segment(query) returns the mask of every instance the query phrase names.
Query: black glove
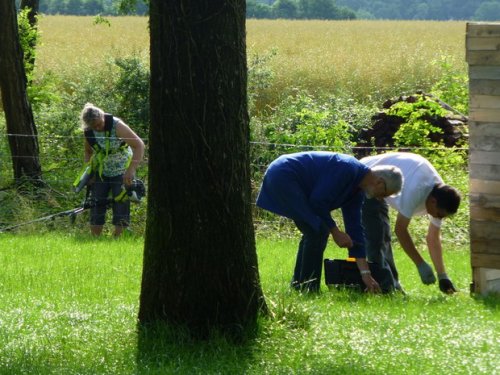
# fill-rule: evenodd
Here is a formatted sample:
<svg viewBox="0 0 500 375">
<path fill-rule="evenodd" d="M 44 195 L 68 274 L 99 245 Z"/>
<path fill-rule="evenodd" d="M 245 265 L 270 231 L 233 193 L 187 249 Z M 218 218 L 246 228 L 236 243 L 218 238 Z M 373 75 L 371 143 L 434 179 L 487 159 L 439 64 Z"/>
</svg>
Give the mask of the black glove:
<svg viewBox="0 0 500 375">
<path fill-rule="evenodd" d="M 448 294 L 452 294 L 456 292 L 457 292 L 457 290 L 454 286 L 452 282 L 448 277 L 446 273 L 442 273 L 444 274 L 438 274 L 439 282 L 439 287 L 442 292 Z"/>
</svg>

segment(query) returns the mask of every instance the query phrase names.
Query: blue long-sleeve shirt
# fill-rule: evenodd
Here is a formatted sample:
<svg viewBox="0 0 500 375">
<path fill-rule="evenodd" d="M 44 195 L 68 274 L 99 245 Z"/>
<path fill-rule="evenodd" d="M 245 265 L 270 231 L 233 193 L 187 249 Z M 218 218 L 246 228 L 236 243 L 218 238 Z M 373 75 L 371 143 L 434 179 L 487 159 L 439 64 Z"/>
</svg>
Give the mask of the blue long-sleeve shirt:
<svg viewBox="0 0 500 375">
<path fill-rule="evenodd" d="M 322 228 L 332 229 L 336 224 L 331 216 L 331 210 L 341 208 L 344 221 L 345 229 L 355 244 L 349 251 L 349 255 L 353 257 L 364 257 L 365 253 L 363 229 L 361 223 L 361 208 L 364 195 L 359 185 L 370 169 L 351 156 L 330 152 L 314 151 L 316 152 L 305 152 L 283 155 L 271 163 L 267 169 L 257 201 L 257 206 L 277 214 L 296 220 L 305 222 L 318 231 Z"/>
</svg>

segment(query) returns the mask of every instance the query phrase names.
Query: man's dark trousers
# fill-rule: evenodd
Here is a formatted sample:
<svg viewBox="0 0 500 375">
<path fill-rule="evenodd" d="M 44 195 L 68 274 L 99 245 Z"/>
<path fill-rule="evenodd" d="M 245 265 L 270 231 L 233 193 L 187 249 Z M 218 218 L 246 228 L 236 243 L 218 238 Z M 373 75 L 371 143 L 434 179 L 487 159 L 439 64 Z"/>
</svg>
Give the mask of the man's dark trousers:
<svg viewBox="0 0 500 375">
<path fill-rule="evenodd" d="M 383 291 L 388 292 L 397 289 L 401 289 L 398 279 L 398 274 L 394 260 L 391 243 L 391 229 L 389 217 L 389 207 L 385 200 L 371 199 L 365 199 L 362 209 L 362 222 L 365 233 L 365 240 L 367 256 L 367 261 L 376 263 L 385 270 L 383 279 L 378 281 Z"/>
</svg>

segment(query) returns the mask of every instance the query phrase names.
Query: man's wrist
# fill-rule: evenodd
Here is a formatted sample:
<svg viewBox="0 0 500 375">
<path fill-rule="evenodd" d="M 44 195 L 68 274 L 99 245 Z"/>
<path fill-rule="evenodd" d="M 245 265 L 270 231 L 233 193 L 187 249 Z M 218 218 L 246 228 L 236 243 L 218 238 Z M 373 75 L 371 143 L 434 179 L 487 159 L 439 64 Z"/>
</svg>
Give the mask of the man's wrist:
<svg viewBox="0 0 500 375">
<path fill-rule="evenodd" d="M 371 271 L 369 270 L 361 270 L 360 273 L 362 276 L 366 275 L 370 275 L 371 273 Z"/>
</svg>

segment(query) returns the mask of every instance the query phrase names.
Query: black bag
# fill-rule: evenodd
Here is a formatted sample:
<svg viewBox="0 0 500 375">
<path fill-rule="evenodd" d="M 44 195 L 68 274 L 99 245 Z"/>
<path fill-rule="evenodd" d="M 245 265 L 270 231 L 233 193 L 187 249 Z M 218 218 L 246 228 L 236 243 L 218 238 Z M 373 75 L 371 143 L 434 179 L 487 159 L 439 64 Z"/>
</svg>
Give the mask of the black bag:
<svg viewBox="0 0 500 375">
<path fill-rule="evenodd" d="M 327 286 L 343 287 L 347 287 L 362 290 L 366 288 L 356 263 L 355 261 L 350 261 L 338 259 L 324 259 L 325 277 L 325 282 Z M 368 263 L 372 276 L 379 284 L 384 279 L 385 273 L 390 272 L 382 268 L 376 263 Z M 383 292 L 389 292 L 389 290 L 385 290 L 381 285 Z"/>
</svg>

